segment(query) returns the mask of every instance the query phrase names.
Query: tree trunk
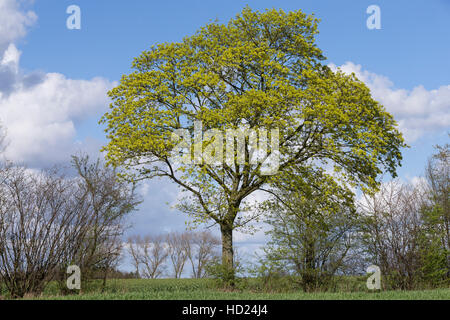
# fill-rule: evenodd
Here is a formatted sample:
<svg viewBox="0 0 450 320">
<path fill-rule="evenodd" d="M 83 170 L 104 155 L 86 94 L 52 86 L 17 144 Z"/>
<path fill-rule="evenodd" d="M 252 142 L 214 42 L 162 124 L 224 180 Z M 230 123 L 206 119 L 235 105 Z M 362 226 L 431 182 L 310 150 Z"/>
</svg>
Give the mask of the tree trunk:
<svg viewBox="0 0 450 320">
<path fill-rule="evenodd" d="M 224 279 L 223 280 L 231 285 L 234 285 L 234 278 L 235 276 L 233 262 L 233 254 L 234 256 L 233 247 L 233 238 L 232 240 L 233 229 L 232 225 L 226 224 L 220 224 L 222 240 L 222 262 L 223 270 L 224 274 L 223 275 Z"/>
<path fill-rule="evenodd" d="M 305 292 L 313 292 L 316 288 L 317 281 L 316 277 L 315 254 L 314 241 L 308 231 L 305 240 L 304 246 L 305 254 L 305 263 L 304 272 L 302 278 L 303 288 Z"/>
<path fill-rule="evenodd" d="M 108 267 L 106 267 L 106 271 L 105 269 L 103 276 L 102 289 L 101 288 L 102 293 L 104 293 L 106 289 L 106 285 L 108 272 Z"/>
</svg>

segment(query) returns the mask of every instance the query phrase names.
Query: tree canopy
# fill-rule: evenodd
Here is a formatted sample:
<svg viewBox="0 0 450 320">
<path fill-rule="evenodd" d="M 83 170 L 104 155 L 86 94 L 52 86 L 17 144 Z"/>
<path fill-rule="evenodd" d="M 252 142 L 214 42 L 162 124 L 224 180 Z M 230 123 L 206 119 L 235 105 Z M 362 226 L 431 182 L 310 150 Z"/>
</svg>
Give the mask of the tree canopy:
<svg viewBox="0 0 450 320">
<path fill-rule="evenodd" d="M 198 222 L 212 221 L 220 225 L 223 239 L 223 263 L 232 266 L 232 230 L 244 226 L 254 216 L 242 217 L 247 208 L 245 201 L 249 195 L 299 166 L 320 170 L 325 167 L 335 169 L 334 179 L 368 190 L 376 188 L 381 173 L 387 171 L 394 176 L 402 158 L 400 150 L 405 144 L 393 118 L 382 105 L 373 99 L 367 86 L 354 76 L 331 70 L 324 62 L 325 57 L 314 41 L 318 31 L 318 20 L 312 15 L 307 15 L 301 11 L 287 12 L 273 9 L 261 12 L 245 7 L 242 12 L 226 24 L 215 22 L 206 25 L 197 32 L 179 42 L 154 45 L 134 60 L 132 73 L 123 76 L 119 85 L 109 92 L 112 102 L 110 111 L 102 118 L 109 141 L 104 150 L 110 163 L 127 168 L 126 178 L 133 180 L 166 177 L 178 184 L 188 195 L 180 207 L 194 216 Z M 276 173 L 269 175 L 262 174 L 263 164 L 252 162 L 252 143 L 248 136 L 244 142 L 244 162 L 238 162 L 238 151 L 234 152 L 234 163 L 224 162 L 219 165 L 202 161 L 173 162 L 173 152 L 178 142 L 187 138 L 174 139 L 173 134 L 183 129 L 194 135 L 195 123 L 201 123 L 203 130 L 238 130 L 244 126 L 270 131 L 276 129 L 280 141 L 263 155 L 266 159 L 276 154 L 279 159 Z M 188 159 L 196 159 L 196 145 L 214 156 L 225 151 L 220 148 L 210 148 L 211 143 L 217 142 L 218 135 L 204 135 L 203 139 L 186 144 Z M 260 130 L 259 141 L 263 140 Z"/>
</svg>

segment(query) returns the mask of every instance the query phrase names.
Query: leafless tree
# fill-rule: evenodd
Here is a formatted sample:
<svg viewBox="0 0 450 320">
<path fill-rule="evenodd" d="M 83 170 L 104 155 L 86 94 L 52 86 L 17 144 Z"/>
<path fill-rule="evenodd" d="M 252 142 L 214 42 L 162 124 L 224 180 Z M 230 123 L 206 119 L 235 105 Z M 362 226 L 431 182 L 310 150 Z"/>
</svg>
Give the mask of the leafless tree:
<svg viewBox="0 0 450 320">
<path fill-rule="evenodd" d="M 180 278 L 184 268 L 186 262 L 188 257 L 186 249 L 188 247 L 187 242 L 189 241 L 189 237 L 187 233 L 182 233 L 174 232 L 168 234 L 166 238 L 166 242 L 168 247 L 168 255 L 170 259 L 172 265 L 175 278 Z"/>
<path fill-rule="evenodd" d="M 207 266 L 209 262 L 213 261 L 218 255 L 217 250 L 221 242 L 218 238 L 214 236 L 208 231 L 202 231 L 204 232 L 192 233 L 187 233 L 186 236 L 189 240 L 185 242 L 188 260 L 190 261 L 192 268 L 192 278 L 201 278 L 206 276 L 206 271 L 205 267 Z"/>
<path fill-rule="evenodd" d="M 156 278 L 162 276 L 167 266 L 168 259 L 173 269 L 174 278 L 180 278 L 188 260 L 192 268 L 192 277 L 197 278 L 201 278 L 206 276 L 206 266 L 210 263 L 218 258 L 218 254 L 217 250 L 220 244 L 220 240 L 207 231 L 194 233 L 190 232 L 179 233 L 175 232 L 164 235 L 133 236 L 128 238 L 127 244 L 129 253 L 137 274 L 147 278 Z"/>
<path fill-rule="evenodd" d="M 127 214 L 133 210 L 140 202 L 135 193 L 135 186 L 126 184 L 122 181 L 118 180 L 116 171 L 102 164 L 99 159 L 93 162 L 90 161 L 88 155 L 72 156 L 72 163 L 78 174 L 78 182 L 77 186 L 82 192 L 82 200 L 89 209 L 89 213 L 90 221 L 88 233 L 78 251 L 77 255 L 73 257 L 74 263 L 80 266 L 85 277 L 94 271 L 99 269 L 103 270 L 103 280 L 106 281 L 108 271 L 114 268 L 118 263 L 122 249 L 122 238 L 125 227 L 125 218 Z"/>
<path fill-rule="evenodd" d="M 129 248 L 136 267 L 136 271 L 139 272 L 139 266 L 143 266 L 140 269 L 140 274 L 144 277 L 153 279 L 162 276 L 166 267 L 165 262 L 168 256 L 168 252 L 164 236 L 151 236 L 149 235 L 144 237 L 137 236 L 129 237 L 128 242 Z"/>
<path fill-rule="evenodd" d="M 140 266 L 141 262 L 139 246 L 138 244 L 141 240 L 139 236 L 132 236 L 127 239 L 127 248 L 129 253 L 131 257 L 131 261 L 136 271 L 135 271 L 137 276 L 141 278 Z"/>
</svg>

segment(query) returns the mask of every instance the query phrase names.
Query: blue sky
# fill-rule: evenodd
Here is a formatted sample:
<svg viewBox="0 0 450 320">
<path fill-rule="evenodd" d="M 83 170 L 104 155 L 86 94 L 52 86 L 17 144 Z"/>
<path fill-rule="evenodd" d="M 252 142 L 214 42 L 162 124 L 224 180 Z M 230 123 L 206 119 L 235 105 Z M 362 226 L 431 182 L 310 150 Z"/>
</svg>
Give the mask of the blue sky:
<svg viewBox="0 0 450 320">
<path fill-rule="evenodd" d="M 371 88 L 375 98 L 381 101 L 397 120 L 411 148 L 404 151 L 404 164 L 398 171 L 401 178 L 407 180 L 421 175 L 427 158 L 433 153 L 433 145 L 447 142 L 450 123 L 450 0 L 410 1 L 365 0 L 317 1 L 306 0 L 286 1 L 221 1 L 75 0 L 0 0 L 0 119 L 7 129 L 10 142 L 6 155 L 11 159 L 37 167 L 47 166 L 54 162 L 64 162 L 75 150 L 85 150 L 94 154 L 106 140 L 97 122 L 108 106 L 106 92 L 120 80 L 121 75 L 129 73 L 132 59 L 155 43 L 179 41 L 212 20 L 226 22 L 240 12 L 247 3 L 252 9 L 281 8 L 287 11 L 300 9 L 307 13 L 313 13 L 320 19 L 318 43 L 331 64 L 349 72 L 354 72 Z M 142 191 L 146 201 L 131 220 L 135 227 L 128 232 L 138 233 L 184 229 L 184 216 L 168 209 L 166 202 L 174 203 L 177 193 L 176 188 L 166 182 L 148 182 Z M 381 8 L 381 30 L 370 30 L 366 27 L 367 7 L 374 4 Z M 74 4 L 81 8 L 81 30 L 66 29 L 67 7 Z M 254 238 L 239 236 L 242 244 L 263 241 L 261 235 Z"/>
<path fill-rule="evenodd" d="M 448 82 L 450 66 L 447 60 L 450 55 L 449 31 L 450 27 L 450 0 L 416 1 L 378 1 L 370 0 L 312 1 L 308 0 L 282 1 L 157 1 L 135 0 L 128 1 L 90 0 L 61 0 L 57 1 L 36 0 L 32 8 L 38 16 L 38 21 L 20 45 L 23 50 L 22 67 L 30 70 L 41 69 L 50 72 L 60 72 L 72 78 L 91 78 L 99 75 L 118 80 L 122 74 L 128 72 L 132 59 L 154 43 L 178 41 L 194 32 L 203 25 L 216 18 L 221 22 L 225 22 L 240 12 L 246 3 L 253 9 L 281 8 L 287 11 L 301 9 L 307 13 L 313 13 L 322 20 L 319 29 L 318 43 L 330 60 L 338 65 L 350 61 L 362 65 L 367 69 L 387 76 L 399 87 L 409 89 L 421 83 L 429 90 Z M 67 17 L 66 8 L 73 3 L 79 5 L 82 11 L 82 30 L 72 31 L 64 28 Z M 366 8 L 372 4 L 380 5 L 382 15 L 382 30 L 370 30 L 366 28 Z"/>
</svg>

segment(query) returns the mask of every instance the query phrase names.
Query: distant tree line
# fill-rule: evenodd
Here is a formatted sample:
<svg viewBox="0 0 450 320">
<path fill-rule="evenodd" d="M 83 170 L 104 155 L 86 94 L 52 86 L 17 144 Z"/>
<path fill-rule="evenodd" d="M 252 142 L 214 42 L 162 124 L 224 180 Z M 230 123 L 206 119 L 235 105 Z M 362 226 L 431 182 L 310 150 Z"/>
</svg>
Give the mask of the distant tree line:
<svg viewBox="0 0 450 320">
<path fill-rule="evenodd" d="M 220 239 L 205 230 L 201 232 L 182 232 L 184 233 L 173 232 L 163 235 L 132 236 L 128 238 L 127 248 L 137 275 L 143 278 L 150 278 L 152 279 L 164 276 L 176 278 L 180 278 L 188 265 L 191 272 L 190 276 L 194 278 L 203 278 L 208 276 L 207 267 L 219 258 Z"/>
</svg>

